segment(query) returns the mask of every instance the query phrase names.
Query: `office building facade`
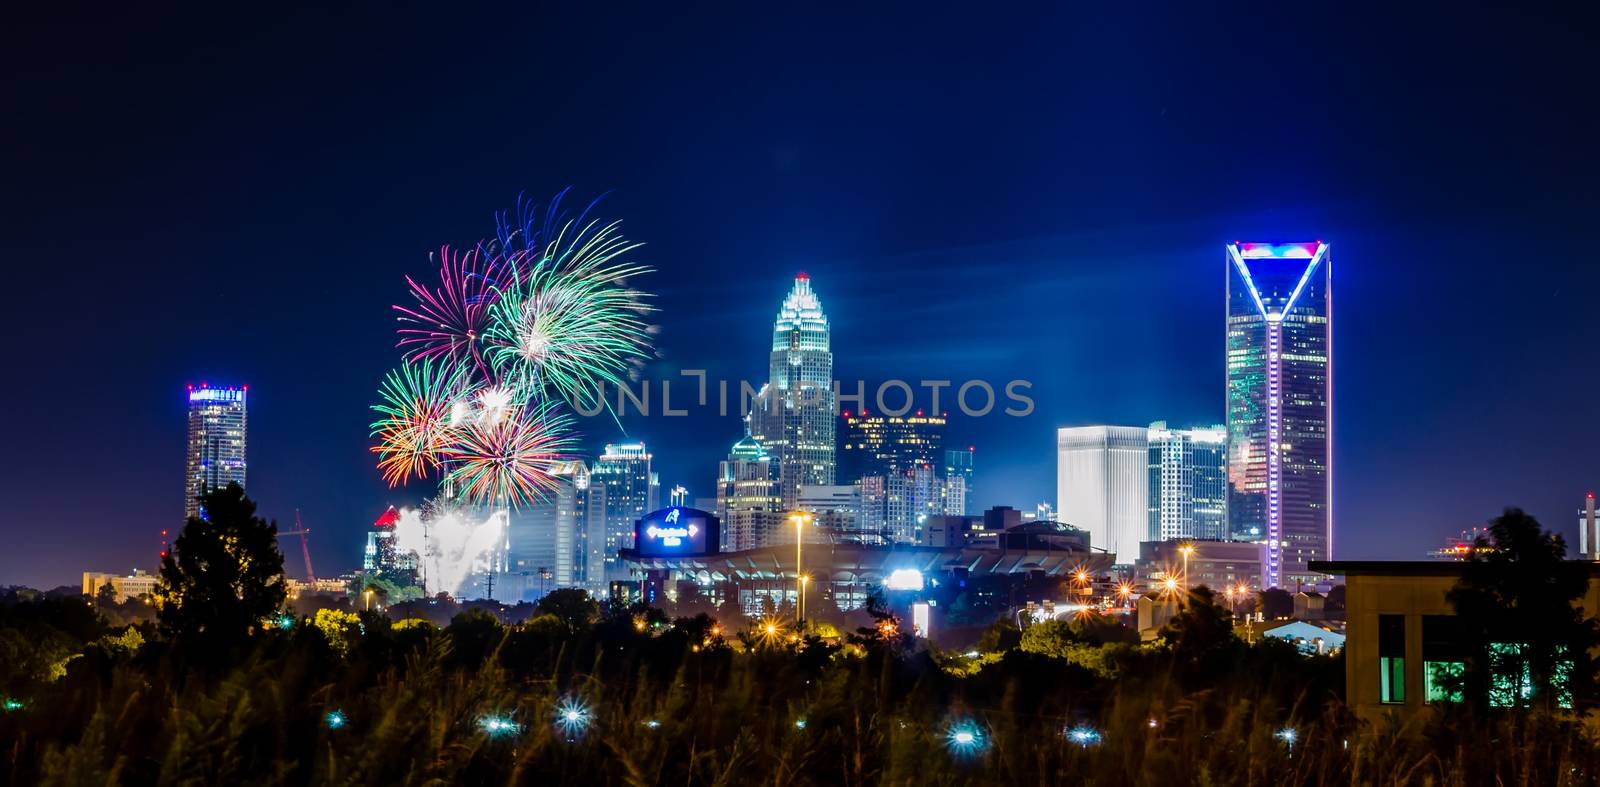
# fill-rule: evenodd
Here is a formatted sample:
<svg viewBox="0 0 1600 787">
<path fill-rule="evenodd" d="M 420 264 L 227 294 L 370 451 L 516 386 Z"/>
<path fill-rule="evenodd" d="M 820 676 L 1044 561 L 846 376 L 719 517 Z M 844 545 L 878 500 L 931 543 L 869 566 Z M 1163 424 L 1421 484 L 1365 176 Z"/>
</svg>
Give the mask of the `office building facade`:
<svg viewBox="0 0 1600 787">
<path fill-rule="evenodd" d="M 1204 429 L 1170 429 L 1164 421 L 1151 424 L 1148 435 L 1148 525 L 1146 540 L 1194 539 L 1227 540 L 1230 534 L 1227 516 L 1228 503 L 1226 429 L 1221 426 Z"/>
<path fill-rule="evenodd" d="M 188 387 L 187 451 L 185 481 L 185 515 L 190 518 L 200 516 L 199 496 L 206 491 L 223 487 L 236 482 L 243 488 L 246 482 L 247 387 L 229 387 L 213 388 L 203 384 Z"/>
<path fill-rule="evenodd" d="M 924 464 L 938 466 L 944 461 L 943 436 L 947 418 L 918 411 L 904 416 L 869 415 L 865 412 L 843 413 L 844 428 L 839 457 L 842 478 L 852 483 L 863 477 L 884 475 Z"/>
<path fill-rule="evenodd" d="M 1138 557 L 1139 543 L 1148 539 L 1148 428 L 1097 425 L 1060 428 L 1057 434 L 1057 520 L 1089 533 L 1093 546 L 1115 554 L 1118 565 L 1132 565 Z"/>
<path fill-rule="evenodd" d="M 1282 244 L 1236 243 L 1226 246 L 1226 387 L 1229 447 L 1230 527 L 1234 540 L 1266 541 L 1268 552 L 1266 574 L 1270 585 L 1291 588 L 1320 579 L 1306 567 L 1309 561 L 1330 559 L 1333 544 L 1331 442 L 1331 263 L 1328 244 L 1315 242 Z"/>
<path fill-rule="evenodd" d="M 591 584 L 627 579 L 617 554 L 618 550 L 633 547 L 633 526 L 635 521 L 659 507 L 657 474 L 651 468 L 651 456 L 643 442 L 607 444 L 604 451 L 594 464 L 589 476 L 589 487 L 602 487 L 604 530 L 599 545 L 591 543 L 591 549 L 599 547 L 601 551 L 602 577 L 593 576 L 594 563 L 590 563 L 590 576 L 586 579 Z M 591 538 L 596 534 L 590 529 Z"/>
<path fill-rule="evenodd" d="M 975 454 L 975 448 L 970 446 L 966 450 L 950 449 L 945 450 L 945 463 L 943 476 L 944 514 L 959 516 L 967 514 L 972 501 Z"/>
<path fill-rule="evenodd" d="M 835 405 L 829 323 L 807 275 L 801 272 L 783 302 L 774 325 L 768 382 L 751 406 L 750 420 L 752 435 L 779 464 L 782 506 L 787 510 L 796 506 L 801 485 L 833 485 L 836 476 Z"/>
<path fill-rule="evenodd" d="M 756 439 L 747 436 L 734 444 L 727 458 L 719 462 L 717 492 L 714 511 L 720 520 L 723 531 L 721 543 L 726 551 L 756 548 L 774 543 L 783 519 L 779 465 Z"/>
</svg>

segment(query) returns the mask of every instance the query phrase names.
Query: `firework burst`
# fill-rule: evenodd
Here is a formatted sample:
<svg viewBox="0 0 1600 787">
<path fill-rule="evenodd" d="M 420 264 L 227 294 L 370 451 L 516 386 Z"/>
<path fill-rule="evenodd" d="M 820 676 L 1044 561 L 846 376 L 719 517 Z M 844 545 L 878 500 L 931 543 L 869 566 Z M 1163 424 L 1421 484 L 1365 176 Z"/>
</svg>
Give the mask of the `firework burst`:
<svg viewBox="0 0 1600 787">
<path fill-rule="evenodd" d="M 486 368 L 482 355 L 484 330 L 488 313 L 498 294 L 498 278 L 507 273 L 505 258 L 477 247 L 464 253 L 444 246 L 438 254 L 440 285 L 436 288 L 431 288 L 408 276 L 406 280 L 416 303 L 413 307 L 394 305 L 400 323 L 398 347 L 405 348 L 407 360 L 446 359 Z"/>
<path fill-rule="evenodd" d="M 383 401 L 372 408 L 382 416 L 370 427 L 378 442 L 370 449 L 379 455 L 378 468 L 392 488 L 414 477 L 423 478 L 441 465 L 441 450 L 448 445 L 454 432 L 452 413 L 460 400 L 470 395 L 470 384 L 463 368 L 444 361 L 421 360 L 407 363 L 388 374 L 378 391 Z"/>
<path fill-rule="evenodd" d="M 651 328 L 642 318 L 653 309 L 645 302 L 646 294 L 628 286 L 627 278 L 649 271 L 647 267 L 622 261 L 623 256 L 639 246 L 622 238 L 615 225 L 590 224 L 580 229 L 568 224 L 535 262 L 522 254 L 514 281 L 501 290 L 490 311 L 485 337 L 492 366 L 503 376 L 536 388 L 547 388 L 568 403 L 586 410 L 601 403 L 603 384 L 620 384 L 649 354 Z"/>
<path fill-rule="evenodd" d="M 502 417 L 476 419 L 458 433 L 440 452 L 446 470 L 445 485 L 466 501 L 518 506 L 540 501 L 559 484 L 554 471 L 567 460 L 576 443 L 570 437 L 571 419 L 550 403 L 515 405 Z"/>
<path fill-rule="evenodd" d="M 464 505 L 517 506 L 539 500 L 558 483 L 553 473 L 573 447 L 571 418 L 562 409 L 565 404 L 580 405 L 588 413 L 603 402 L 603 384 L 621 385 L 650 355 L 652 327 L 643 322 L 650 310 L 646 294 L 629 286 L 628 279 L 649 269 L 627 259 L 641 245 L 624 239 L 616 224 L 590 220 L 591 203 L 572 221 L 561 210 L 562 192 L 543 210 L 519 198 L 514 216 L 498 214 L 495 236 L 464 252 L 443 246 L 437 255 L 438 283 L 432 287 L 407 276 L 412 302 L 396 306 L 404 363 L 380 387 L 379 420 L 371 426 L 380 471 L 391 486 L 438 473 L 447 496 Z"/>
</svg>

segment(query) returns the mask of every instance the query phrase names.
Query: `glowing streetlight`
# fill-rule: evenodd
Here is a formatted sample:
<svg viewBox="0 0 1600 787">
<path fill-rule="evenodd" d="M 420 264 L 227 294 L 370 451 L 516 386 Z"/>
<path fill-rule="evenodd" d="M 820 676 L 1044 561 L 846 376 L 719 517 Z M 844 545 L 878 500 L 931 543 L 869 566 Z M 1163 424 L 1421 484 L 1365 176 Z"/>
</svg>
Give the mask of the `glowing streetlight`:
<svg viewBox="0 0 1600 787">
<path fill-rule="evenodd" d="M 556 723 L 570 738 L 582 733 L 588 726 L 591 720 L 591 714 L 588 706 L 580 700 L 573 698 L 565 698 L 556 707 Z"/>
<path fill-rule="evenodd" d="M 1182 557 L 1183 563 L 1183 584 L 1186 591 L 1190 589 L 1190 585 L 1188 573 L 1188 563 L 1190 555 L 1195 551 L 1195 547 L 1191 544 L 1184 544 L 1179 547 L 1179 551 Z"/>
<path fill-rule="evenodd" d="M 799 600 L 799 608 L 800 620 L 805 620 L 806 612 L 806 591 L 808 588 L 810 578 L 808 574 L 800 574 L 801 590 Z"/>
<path fill-rule="evenodd" d="M 325 722 L 328 729 L 335 730 L 343 728 L 349 722 L 346 716 L 341 710 L 332 710 L 327 713 L 325 717 Z"/>
<path fill-rule="evenodd" d="M 789 518 L 794 522 L 796 531 L 796 590 L 799 601 L 797 605 L 798 619 L 803 619 L 803 602 L 804 584 L 801 573 L 804 541 L 803 529 L 807 521 L 811 520 L 811 514 L 795 513 Z"/>
<path fill-rule="evenodd" d="M 373 592 L 369 587 L 363 594 L 365 599 L 366 611 L 371 612 L 371 603 Z"/>
<path fill-rule="evenodd" d="M 1098 744 L 1101 740 L 1101 733 L 1092 727 L 1080 725 L 1066 730 L 1064 734 L 1071 742 L 1085 748 L 1089 746 Z"/>
</svg>

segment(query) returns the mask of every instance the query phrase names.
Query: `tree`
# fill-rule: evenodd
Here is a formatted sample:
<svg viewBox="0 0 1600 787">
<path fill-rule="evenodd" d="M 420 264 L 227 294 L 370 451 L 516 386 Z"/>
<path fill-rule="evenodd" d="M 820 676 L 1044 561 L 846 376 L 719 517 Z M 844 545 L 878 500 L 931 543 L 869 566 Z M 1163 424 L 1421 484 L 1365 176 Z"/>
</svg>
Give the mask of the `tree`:
<svg viewBox="0 0 1600 787">
<path fill-rule="evenodd" d="M 162 629 L 179 640 L 202 643 L 204 647 L 229 647 L 243 641 L 255 625 L 274 614 L 283 606 L 286 596 L 282 555 L 277 546 L 277 525 L 256 516 L 256 505 L 236 482 L 201 495 L 204 517 L 191 517 L 162 562 L 160 594 L 163 604 L 158 615 Z"/>
<path fill-rule="evenodd" d="M 1196 664 L 1222 653 L 1240 642 L 1234 632 L 1232 614 L 1228 609 L 1217 604 L 1211 590 L 1203 585 L 1190 590 L 1180 612 L 1171 619 L 1160 633 L 1162 639 L 1180 661 Z"/>
<path fill-rule="evenodd" d="M 567 627 L 569 631 L 575 633 L 592 625 L 598 620 L 600 613 L 599 605 L 591 598 L 585 590 L 574 588 L 560 588 L 550 592 L 540 599 L 537 605 L 537 611 L 541 614 L 550 614 L 561 620 Z"/>
<path fill-rule="evenodd" d="M 1268 588 L 1260 591 L 1257 596 L 1257 608 L 1267 620 L 1272 620 L 1291 617 L 1294 613 L 1294 595 L 1288 591 L 1280 588 Z"/>
<path fill-rule="evenodd" d="M 1510 508 L 1490 523 L 1487 536 L 1478 537 L 1459 582 L 1446 596 L 1455 608 L 1466 659 L 1462 686 L 1472 701 L 1500 706 L 1532 705 L 1548 709 L 1571 704 L 1574 693 L 1587 696 L 1595 666 L 1590 654 L 1597 641 L 1595 625 L 1575 603 L 1585 595 L 1589 581 L 1589 563 L 1565 560 L 1566 546 L 1562 537 L 1544 530 L 1535 518 L 1516 508 Z"/>
</svg>

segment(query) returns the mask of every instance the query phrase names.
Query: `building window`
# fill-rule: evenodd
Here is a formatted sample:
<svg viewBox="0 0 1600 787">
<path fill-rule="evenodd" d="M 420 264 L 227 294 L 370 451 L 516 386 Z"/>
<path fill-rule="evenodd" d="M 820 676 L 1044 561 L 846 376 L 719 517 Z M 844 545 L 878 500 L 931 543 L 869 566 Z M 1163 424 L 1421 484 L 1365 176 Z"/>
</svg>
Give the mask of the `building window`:
<svg viewBox="0 0 1600 787">
<path fill-rule="evenodd" d="M 1404 615 L 1378 615 L 1378 639 L 1380 679 L 1380 699 L 1382 703 L 1399 704 L 1405 702 L 1404 667 L 1406 628 Z"/>
<path fill-rule="evenodd" d="M 1424 694 L 1426 702 L 1460 702 L 1463 698 L 1462 684 L 1465 667 L 1465 651 L 1458 619 L 1451 615 L 1430 615 L 1422 617 Z"/>
</svg>

